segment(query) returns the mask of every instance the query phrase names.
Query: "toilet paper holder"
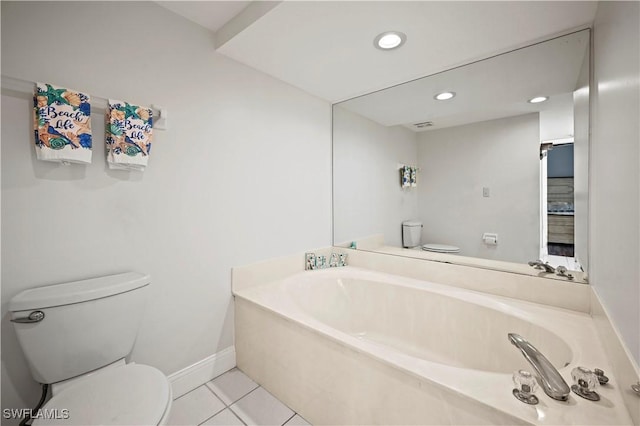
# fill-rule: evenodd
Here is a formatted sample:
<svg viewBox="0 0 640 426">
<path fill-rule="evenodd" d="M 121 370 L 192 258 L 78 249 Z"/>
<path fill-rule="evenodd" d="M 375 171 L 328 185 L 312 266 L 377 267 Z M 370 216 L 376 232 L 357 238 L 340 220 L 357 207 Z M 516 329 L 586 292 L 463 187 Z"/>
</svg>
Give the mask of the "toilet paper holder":
<svg viewBox="0 0 640 426">
<path fill-rule="evenodd" d="M 484 233 L 482 237 L 483 242 L 487 245 L 497 245 L 498 243 L 498 234 L 494 233 Z"/>
</svg>

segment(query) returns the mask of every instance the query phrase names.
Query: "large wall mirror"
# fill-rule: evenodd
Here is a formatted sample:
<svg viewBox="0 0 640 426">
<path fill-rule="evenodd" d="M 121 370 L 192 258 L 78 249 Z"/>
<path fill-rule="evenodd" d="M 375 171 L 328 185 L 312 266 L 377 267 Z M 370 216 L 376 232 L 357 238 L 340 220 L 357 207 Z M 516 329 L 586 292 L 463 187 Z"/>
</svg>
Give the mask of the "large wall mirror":
<svg viewBox="0 0 640 426">
<path fill-rule="evenodd" d="M 535 271 L 526 263 L 540 259 L 555 267 L 564 266 L 570 271 L 587 271 L 589 106 L 590 30 L 583 30 L 336 104 L 333 108 L 334 244 L 390 254 L 513 271 Z M 536 270 L 536 275 L 559 279 L 557 274 Z"/>
</svg>

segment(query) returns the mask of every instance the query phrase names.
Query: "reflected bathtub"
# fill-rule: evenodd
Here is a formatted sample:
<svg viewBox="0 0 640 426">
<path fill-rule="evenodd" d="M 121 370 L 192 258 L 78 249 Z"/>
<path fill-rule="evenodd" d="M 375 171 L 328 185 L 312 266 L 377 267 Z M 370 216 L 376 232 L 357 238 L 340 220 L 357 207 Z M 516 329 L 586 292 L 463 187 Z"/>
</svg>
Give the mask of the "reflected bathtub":
<svg viewBox="0 0 640 426">
<path fill-rule="evenodd" d="M 530 407 L 512 397 L 512 373 L 519 369 L 533 370 L 520 353 L 506 338 L 509 332 L 520 334 L 540 350 L 571 385 L 570 370 L 577 365 L 609 367 L 600 349 L 591 318 L 585 314 L 352 267 L 298 273 L 280 281 L 235 291 L 237 366 L 314 424 L 625 424 L 628 420 L 624 413 L 614 409 L 616 395 L 604 396 L 608 403 L 596 405 L 572 395 L 567 403 L 553 400 L 539 390 L 540 405 Z"/>
</svg>

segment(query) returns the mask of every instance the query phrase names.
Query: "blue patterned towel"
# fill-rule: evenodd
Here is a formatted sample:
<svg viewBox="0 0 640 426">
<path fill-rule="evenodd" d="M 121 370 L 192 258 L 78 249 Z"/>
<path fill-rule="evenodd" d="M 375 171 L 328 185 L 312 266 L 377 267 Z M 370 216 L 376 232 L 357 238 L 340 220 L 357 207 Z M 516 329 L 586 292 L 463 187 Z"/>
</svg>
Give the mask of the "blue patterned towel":
<svg viewBox="0 0 640 426">
<path fill-rule="evenodd" d="M 153 119 L 151 109 L 137 106 L 124 102 L 110 99 L 107 114 L 106 142 L 107 148 L 107 159 L 110 169 L 118 169 L 143 171 L 147 165 L 150 152 L 153 133 L 152 129 Z"/>
<path fill-rule="evenodd" d="M 90 108 L 90 97 L 83 93 L 43 83 L 37 83 L 34 99 L 34 120 L 36 155 L 39 160 L 67 163 L 91 163 L 92 147 Z"/>
</svg>

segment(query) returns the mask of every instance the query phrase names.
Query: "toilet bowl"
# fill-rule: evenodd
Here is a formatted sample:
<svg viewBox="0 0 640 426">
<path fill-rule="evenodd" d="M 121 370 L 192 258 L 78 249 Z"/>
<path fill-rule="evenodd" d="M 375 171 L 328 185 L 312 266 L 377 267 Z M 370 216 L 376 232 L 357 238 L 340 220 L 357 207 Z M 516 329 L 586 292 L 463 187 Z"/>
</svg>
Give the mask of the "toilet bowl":
<svg viewBox="0 0 640 426">
<path fill-rule="evenodd" d="M 403 247 L 413 249 L 419 249 L 430 252 L 445 253 L 455 254 L 460 252 L 460 248 L 455 246 L 435 243 L 429 243 L 422 245 L 420 245 L 422 227 L 423 227 L 422 222 L 413 220 L 402 222 L 402 233 Z"/>
<path fill-rule="evenodd" d="M 163 373 L 153 367 L 137 364 L 125 364 L 85 378 L 78 379 L 76 383 L 71 383 L 51 398 L 42 408 L 43 413 L 53 413 L 60 418 L 54 419 L 37 418 L 32 426 L 60 425 L 167 425 L 172 399 L 171 386 Z"/>
<path fill-rule="evenodd" d="M 422 245 L 421 249 L 425 251 L 441 253 L 459 253 L 461 248 L 457 247 L 443 244 L 430 243 Z"/>
<path fill-rule="evenodd" d="M 121 274 L 25 290 L 10 300 L 9 309 L 17 337 L 34 379 L 39 383 L 51 385 L 52 397 L 36 414 L 32 425 L 163 425 L 167 423 L 172 402 L 171 386 L 168 379 L 162 372 L 151 366 L 125 362 L 125 358 L 131 353 L 142 317 L 151 281 L 148 275 L 131 272 Z"/>
</svg>

